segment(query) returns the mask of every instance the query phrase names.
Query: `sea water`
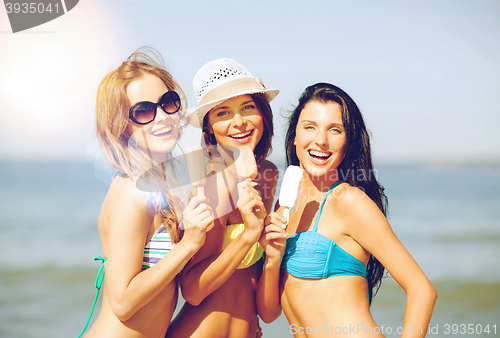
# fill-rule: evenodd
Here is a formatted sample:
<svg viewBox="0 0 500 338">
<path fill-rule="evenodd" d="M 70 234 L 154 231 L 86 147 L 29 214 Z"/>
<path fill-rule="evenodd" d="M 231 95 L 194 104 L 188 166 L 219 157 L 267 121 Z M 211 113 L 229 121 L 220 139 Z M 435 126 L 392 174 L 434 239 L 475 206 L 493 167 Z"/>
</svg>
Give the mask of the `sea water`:
<svg viewBox="0 0 500 338">
<path fill-rule="evenodd" d="M 0 163 L 0 337 L 10 338 L 77 337 L 84 325 L 95 294 L 94 281 L 99 265 L 92 257 L 102 254 L 97 225 L 98 215 L 113 173 L 87 163 L 5 163 Z M 500 176 L 499 167 L 465 167 L 381 166 L 376 169 L 377 178 L 384 185 L 389 201 L 389 220 L 395 233 L 412 255 L 437 289 L 439 295 L 431 322 L 429 337 L 463 336 L 474 337 L 495 336 L 500 334 Z M 395 336 L 403 321 L 406 301 L 406 294 L 391 277 L 387 276 L 373 302 L 371 309 L 377 324 L 385 329 L 386 336 Z M 291 329 L 283 315 L 271 324 L 261 323 L 265 337 L 292 337 Z M 279 165 L 282 174 L 285 166 Z M 483 332 L 488 327 L 489 333 Z"/>
</svg>

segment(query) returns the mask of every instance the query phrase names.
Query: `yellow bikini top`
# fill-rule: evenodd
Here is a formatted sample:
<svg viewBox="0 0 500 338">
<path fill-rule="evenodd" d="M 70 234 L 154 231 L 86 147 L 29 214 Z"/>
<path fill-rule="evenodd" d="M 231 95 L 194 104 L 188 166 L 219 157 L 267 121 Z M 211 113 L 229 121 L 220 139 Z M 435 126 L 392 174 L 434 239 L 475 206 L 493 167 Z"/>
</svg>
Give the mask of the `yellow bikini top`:
<svg viewBox="0 0 500 338">
<path fill-rule="evenodd" d="M 242 269 L 247 268 L 251 266 L 257 262 L 262 256 L 264 251 L 260 244 L 257 242 L 252 246 L 247 254 L 237 269 Z M 244 223 L 238 223 L 236 224 L 228 224 L 226 227 L 226 231 L 223 243 L 223 249 L 225 249 L 239 234 L 243 232 L 245 228 Z"/>
<path fill-rule="evenodd" d="M 252 246 L 243 260 L 240 264 L 237 269 L 244 269 L 249 267 L 256 263 L 263 255 L 264 251 L 260 244 L 257 242 Z M 227 224 L 226 231 L 223 243 L 222 249 L 225 249 L 237 236 L 243 232 L 245 228 L 244 223 L 238 223 L 234 224 Z M 214 165 L 214 163 L 223 164 L 227 167 L 225 160 L 221 157 L 215 157 L 209 156 L 211 171 L 216 172 Z M 229 200 L 232 200 L 231 196 Z"/>
</svg>

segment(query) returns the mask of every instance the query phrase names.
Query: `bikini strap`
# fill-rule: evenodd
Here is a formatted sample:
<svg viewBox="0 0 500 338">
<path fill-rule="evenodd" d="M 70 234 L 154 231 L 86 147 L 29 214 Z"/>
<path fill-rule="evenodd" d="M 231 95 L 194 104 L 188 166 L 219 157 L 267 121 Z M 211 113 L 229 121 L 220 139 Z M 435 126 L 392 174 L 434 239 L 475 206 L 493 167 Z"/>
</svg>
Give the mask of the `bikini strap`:
<svg viewBox="0 0 500 338">
<path fill-rule="evenodd" d="M 331 187 L 328 191 L 327 193 L 324 197 L 319 209 L 318 213 L 316 217 L 315 223 L 312 231 L 317 232 L 317 229 L 320 217 L 322 213 L 323 207 L 327 197 L 339 183 L 339 180 L 337 180 Z"/>
<path fill-rule="evenodd" d="M 97 290 L 96 293 L 94 301 L 88 318 L 84 328 L 78 337 L 78 338 L 82 337 L 82 336 L 86 330 L 90 322 L 97 300 L 98 300 L 99 292 L 101 288 L 104 276 L 104 262 L 108 261 L 104 257 L 100 256 L 97 256 L 93 259 L 96 260 L 101 260 L 101 266 L 96 276 L 95 282 L 95 286 Z"/>
</svg>

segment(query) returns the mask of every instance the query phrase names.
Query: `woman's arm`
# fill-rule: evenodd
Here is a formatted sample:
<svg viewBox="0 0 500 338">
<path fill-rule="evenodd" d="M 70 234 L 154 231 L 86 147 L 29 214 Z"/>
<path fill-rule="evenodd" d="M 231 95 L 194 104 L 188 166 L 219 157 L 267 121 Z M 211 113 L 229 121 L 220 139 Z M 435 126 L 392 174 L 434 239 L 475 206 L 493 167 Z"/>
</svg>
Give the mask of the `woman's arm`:
<svg viewBox="0 0 500 338">
<path fill-rule="evenodd" d="M 229 169 L 208 178 L 205 190 L 212 204 L 216 201 L 216 215 L 220 217 L 215 221 L 215 227 L 207 232 L 207 238 L 205 244 L 181 273 L 181 286 L 183 296 L 188 303 L 197 306 L 209 295 L 216 290 L 230 278 L 246 255 L 248 251 L 260 237 L 263 223 L 256 218 L 251 221 L 248 217 L 252 217 L 253 211 L 247 215 L 247 221 L 244 216 L 245 231 L 237 237 L 221 252 L 223 240 L 225 233 L 228 215 L 228 209 L 230 202 L 226 200 L 230 195 L 231 189 L 224 184 L 235 185 L 237 177 Z M 277 167 L 269 161 L 264 161 L 259 167 L 259 173 L 254 182 L 258 184 L 254 188 L 259 192 L 265 209 L 272 206 L 276 186 L 279 174 Z M 260 223 L 260 230 L 255 229 L 246 222 Z M 247 208 L 252 205 L 248 204 Z"/>
<path fill-rule="evenodd" d="M 200 251 L 181 273 L 181 282 L 182 294 L 186 301 L 193 305 L 198 305 L 209 295 L 216 290 L 228 280 L 243 260 L 250 249 L 258 240 L 262 231 L 263 221 L 266 214 L 262 200 L 253 186 L 248 180 L 237 184 L 246 194 L 240 194 L 238 201 L 238 206 L 245 224 L 245 230 L 239 235 L 221 252 L 220 251 L 225 232 L 225 228 L 227 221 L 227 214 L 216 220 L 214 228 L 207 233 L 207 240 L 205 245 Z"/>
<path fill-rule="evenodd" d="M 180 274 L 181 280 L 181 288 L 184 299 L 189 303 L 195 306 L 199 305 L 206 297 L 216 290 L 229 279 L 245 257 L 247 253 L 259 237 L 261 231 L 255 232 L 245 230 L 242 234 L 238 235 L 218 256 L 211 256 L 200 261 L 192 261 L 187 266 Z M 217 221 L 213 229 L 209 231 L 211 236 L 207 236 L 207 244 L 218 241 L 218 238 L 212 239 L 215 237 L 223 237 L 225 233 L 216 229 L 223 226 Z M 197 257 L 198 259 L 211 250 L 206 250 Z"/>
<path fill-rule="evenodd" d="M 279 286 L 281 261 L 285 251 L 286 245 L 286 238 L 288 234 L 286 231 L 286 220 L 281 214 L 281 209 L 277 212 L 273 212 L 268 215 L 265 220 L 265 227 L 262 235 L 259 241 L 263 248 L 266 254 L 266 259 L 264 263 L 262 274 L 257 287 L 256 300 L 257 313 L 264 322 L 269 324 L 281 315 L 281 310 Z"/>
<path fill-rule="evenodd" d="M 407 327 L 412 334 L 403 333 L 402 337 L 424 337 L 430 321 L 437 296 L 437 293 L 431 283 L 410 254 L 394 234 L 386 218 L 374 202 L 360 190 L 356 188 L 349 187 L 339 200 L 339 204 L 336 209 L 345 217 L 346 222 L 342 222 L 345 226 L 346 234 L 350 236 L 366 250 L 380 261 L 391 275 L 405 291 L 407 295 L 407 301 L 403 329 Z M 420 331 L 414 328 L 422 328 Z"/>
<path fill-rule="evenodd" d="M 120 186 L 111 196 L 108 204 L 109 208 L 107 217 L 109 224 L 106 268 L 106 284 L 109 294 L 113 311 L 120 320 L 125 321 L 135 314 L 138 310 L 155 298 L 175 277 L 193 255 L 203 244 L 205 229 L 212 222 L 213 217 L 204 197 L 195 197 L 189 204 L 184 213 L 186 229 L 183 239 L 165 256 L 154 266 L 141 272 L 143 253 L 149 229 L 154 220 L 154 211 L 148 200 L 148 193 L 137 190 L 134 183 L 127 179 L 115 183 Z"/>
<path fill-rule="evenodd" d="M 280 316 L 281 310 L 279 287 L 280 271 L 281 262 L 286 246 L 286 238 L 287 236 L 285 220 L 282 216 L 282 209 L 277 212 L 273 212 L 268 215 L 265 220 L 265 227 L 259 241 L 266 254 L 266 259 L 263 266 L 263 270 L 257 287 L 256 296 L 256 302 L 257 312 L 260 317 L 266 323 L 270 323 Z M 276 166 L 272 162 L 265 160 L 260 166 L 257 180 L 262 188 L 259 191 L 264 201 L 267 210 L 271 210 L 272 204 L 275 198 L 276 188 L 279 177 L 279 172 Z M 278 207 L 278 202 L 274 208 Z"/>
</svg>

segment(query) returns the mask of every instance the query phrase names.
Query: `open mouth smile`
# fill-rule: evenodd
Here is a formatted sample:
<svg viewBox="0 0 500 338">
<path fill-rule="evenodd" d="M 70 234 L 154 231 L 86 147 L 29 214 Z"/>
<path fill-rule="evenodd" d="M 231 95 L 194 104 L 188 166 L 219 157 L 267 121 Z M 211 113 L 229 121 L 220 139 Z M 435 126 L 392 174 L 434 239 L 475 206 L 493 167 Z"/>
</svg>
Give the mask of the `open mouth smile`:
<svg viewBox="0 0 500 338">
<path fill-rule="evenodd" d="M 162 137 L 166 137 L 171 135 L 172 133 L 172 126 L 167 126 L 165 127 L 153 132 L 152 133 L 153 136 L 161 138 Z"/>
<path fill-rule="evenodd" d="M 228 136 L 236 140 L 244 140 L 249 137 L 253 134 L 253 130 L 249 130 L 251 131 L 248 131 L 236 134 L 230 135 Z"/>
<path fill-rule="evenodd" d="M 308 152 L 313 162 L 318 164 L 322 164 L 326 163 L 333 153 L 324 151 L 317 150 L 309 150 Z"/>
</svg>

